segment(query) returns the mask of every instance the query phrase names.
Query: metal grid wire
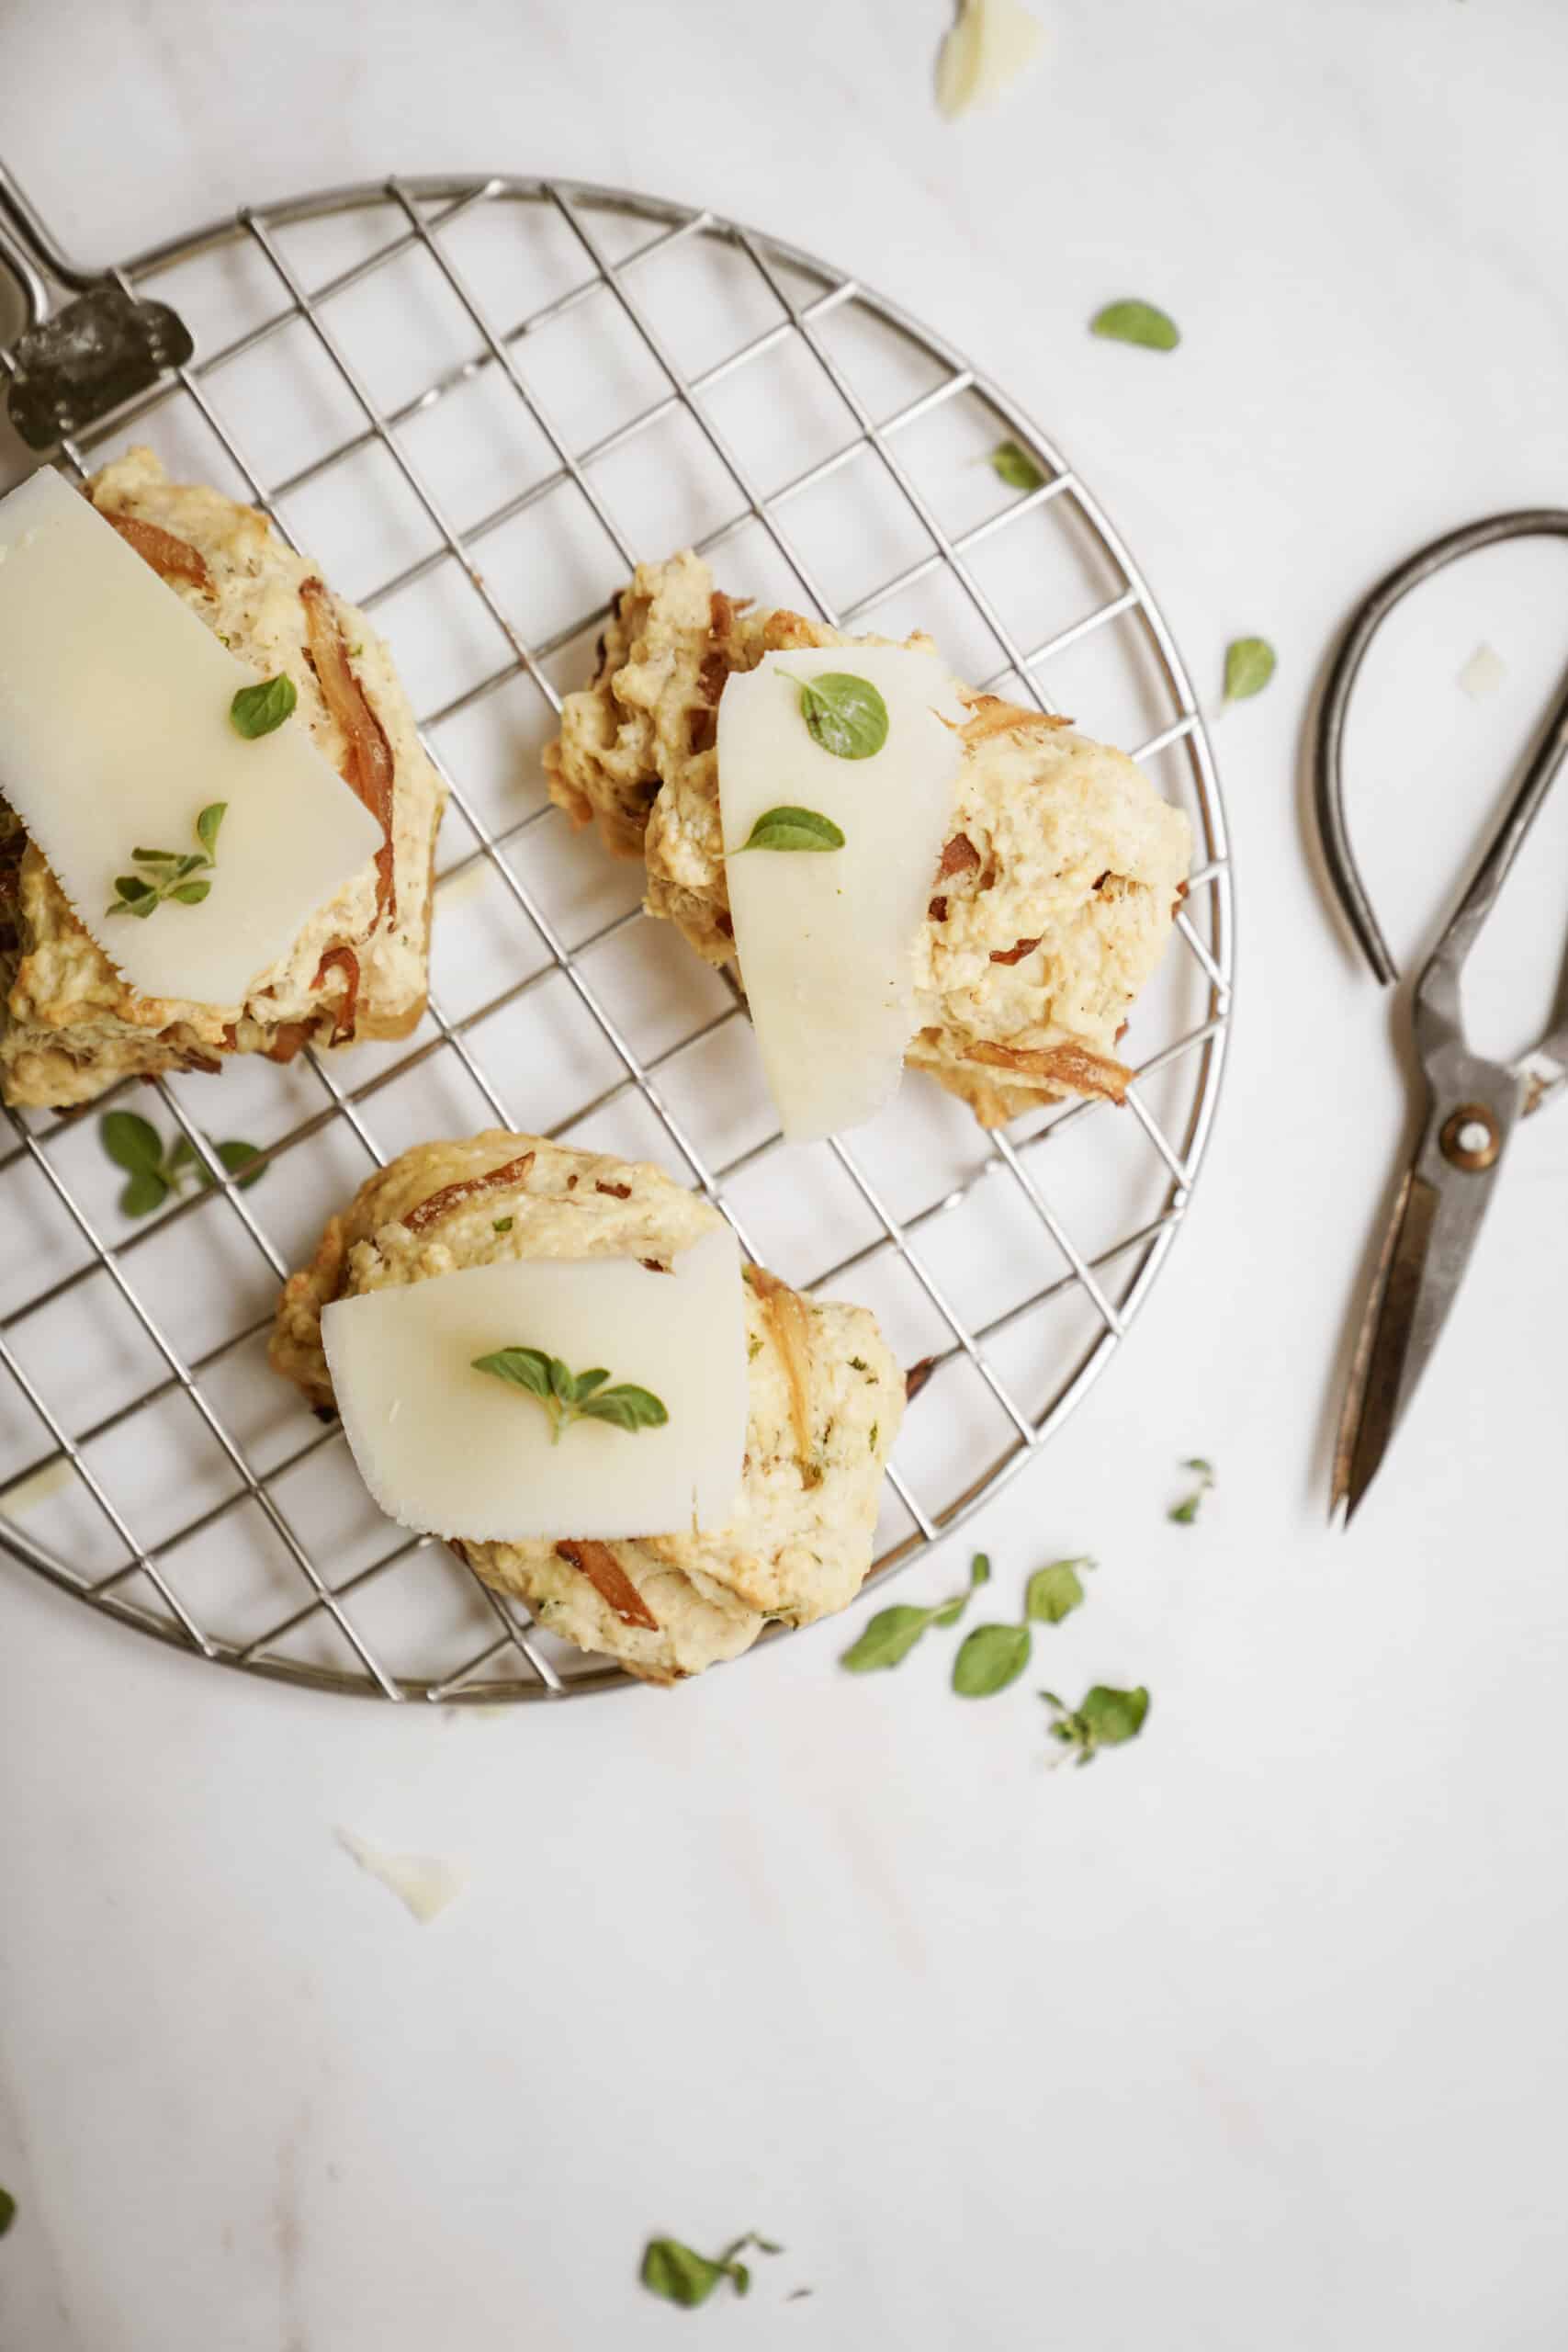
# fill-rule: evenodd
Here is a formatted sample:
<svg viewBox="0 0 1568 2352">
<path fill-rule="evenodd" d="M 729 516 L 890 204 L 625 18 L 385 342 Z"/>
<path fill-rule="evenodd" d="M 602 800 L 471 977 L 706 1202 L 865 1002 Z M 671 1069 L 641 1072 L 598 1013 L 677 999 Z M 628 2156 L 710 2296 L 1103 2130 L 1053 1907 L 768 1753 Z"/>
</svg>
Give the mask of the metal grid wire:
<svg viewBox="0 0 1568 2352">
<path fill-rule="evenodd" d="M 263 1149 L 267 1165 L 347 1134 L 363 1163 L 386 1162 L 372 1125 L 377 1094 L 440 1061 L 457 1067 L 499 1125 L 525 1126 L 476 1046 L 481 1023 L 548 1018 L 536 992 L 564 985 L 614 1064 L 614 1075 L 549 1131 L 556 1134 L 637 1096 L 662 1130 L 667 1164 L 718 1207 L 756 1256 L 736 1187 L 783 1147 L 776 1131 L 720 1159 L 706 1148 L 665 1080 L 681 1056 L 745 1018 L 737 997 L 652 1051 L 640 1048 L 585 962 L 590 951 L 646 920 L 635 905 L 576 941 L 518 866 L 523 837 L 564 821 L 545 805 L 496 827 L 443 759 L 442 728 L 522 678 L 558 714 L 553 660 L 595 632 L 604 604 L 531 642 L 485 570 L 485 542 L 552 495 L 576 493 L 626 571 L 668 548 L 635 544 L 618 522 L 600 469 L 674 417 L 690 422 L 727 485 L 731 514 L 697 544 L 705 556 L 758 530 L 801 605 L 838 626 L 864 626 L 905 592 L 953 582 L 997 658 L 983 684 L 1055 707 L 1040 674 L 1066 650 L 1125 622 L 1168 716 L 1134 756 L 1171 752 L 1200 843 L 1177 933 L 1195 967 L 1202 1015 L 1139 1067 L 1122 1119 L 1134 1121 L 1164 1187 L 1155 1213 L 1095 1248 L 1080 1247 L 1048 1191 L 1045 1147 L 1110 1111 L 1083 1101 L 976 1141 L 976 1163 L 911 1207 L 898 1206 L 856 1137 L 825 1147 L 869 1225 L 869 1237 L 808 1283 L 828 1295 L 883 1259 L 901 1260 L 940 1334 L 919 1415 L 941 1412 L 944 1381 L 967 1366 L 998 1425 L 992 1452 L 950 1473 L 939 1496 L 894 1465 L 880 1576 L 946 1532 L 1042 1449 L 1107 1363 L 1149 1290 L 1185 1211 L 1215 1108 L 1231 993 L 1231 878 L 1220 798 L 1201 715 L 1172 639 L 1139 572 L 1089 491 L 1024 415 L 947 346 L 849 277 L 712 213 L 577 183 L 498 178 L 391 180 L 250 211 L 125 265 L 121 283 L 180 299 L 157 282 L 190 261 L 234 248 L 264 265 L 275 296 L 265 315 L 59 456 L 77 475 L 131 424 L 157 442 L 174 416 L 194 410 L 256 505 L 290 538 L 284 503 L 361 453 L 381 452 L 427 526 L 432 546 L 356 599 L 372 612 L 450 564 L 505 643 L 506 658 L 423 714 L 421 729 L 475 845 L 442 872 L 442 886 L 481 865 L 502 888 L 532 967 L 463 1012 L 433 998 L 423 1031 L 360 1077 L 354 1057 L 308 1056 L 317 1102 Z M 533 1626 L 524 1607 L 480 1586 L 440 1544 L 386 1527 L 373 1556 L 345 1575 L 292 1517 L 286 1478 L 344 1442 L 335 1426 L 319 1427 L 263 1464 L 222 1403 L 225 1363 L 265 1344 L 265 1315 L 207 1350 L 182 1349 L 135 1282 L 137 1256 L 185 1219 L 231 1217 L 278 1282 L 289 1269 L 246 1193 L 219 1165 L 178 1085 L 158 1082 L 162 1107 L 214 1181 L 143 1227 L 118 1233 L 58 1147 L 82 1121 L 10 1117 L 11 1143 L 0 1152 L 0 1231 L 11 1221 L 6 1191 L 30 1172 L 70 1224 L 82 1261 L 0 1317 L 0 1357 L 13 1387 L 0 1421 L 33 1414 L 46 1442 L 6 1475 L 9 1493 L 56 1478 L 89 1500 L 121 1563 L 90 1574 L 3 1515 L 0 1540 L 24 1563 L 103 1611 L 217 1662 L 327 1690 L 434 1701 L 554 1698 L 627 1685 L 604 1661 L 576 1662 Z M 333 307 L 352 290 L 416 252 L 432 264 L 471 332 L 471 352 L 398 403 L 379 402 L 336 329 Z M 486 373 L 507 387 L 549 452 L 541 478 L 462 527 L 426 478 L 406 428 Z M 223 410 L 222 375 L 248 355 L 303 333 L 348 405 L 349 426 L 307 463 L 271 481 Z M 980 548 L 1059 501 L 1120 582 L 1109 597 L 1035 643 L 1011 628 L 974 567 Z M 654 396 L 585 447 L 547 405 L 522 364 L 536 336 L 605 296 L 658 382 Z M 705 396 L 785 358 L 807 357 L 853 421 L 848 438 L 767 493 Z M 225 1464 L 231 1489 L 191 1516 L 175 1509 L 155 1541 L 114 1498 L 89 1453 L 174 1396 L 184 1396 Z M 966 394 L 1035 458 L 1042 484 L 961 532 L 947 528 L 904 455 L 911 429 Z M 102 1273 L 146 1342 L 147 1377 L 85 1424 L 26 1356 L 27 1327 Z M 638 290 L 650 262 L 682 246 L 722 246 L 755 275 L 777 315 L 702 369 L 685 370 Z M 913 518 L 919 551 L 876 588 L 837 609 L 791 524 L 806 494 L 859 464 L 873 468 L 876 497 Z M 568 231 L 579 274 L 521 320 L 497 324 L 453 252 L 457 226 L 487 209 L 521 207 Z M 973 1319 L 923 1244 L 984 1183 L 1007 1186 L 1036 1235 L 1028 1295 Z M 243 1638 L 212 1630 L 170 1558 L 247 1508 L 261 1514 L 296 1594 Z M 1003 1340 L 1066 1295 L 1089 1306 L 1090 1335 L 1052 1374 L 1043 1404 L 1020 1398 L 1001 1360 Z M 936 380 L 879 417 L 830 331 L 849 317 L 870 320 L 936 369 Z M 344 215 L 381 220 L 391 208 L 390 234 L 310 290 L 288 247 L 291 230 Z M 364 1621 L 366 1597 L 399 1569 L 421 1577 L 412 1642 L 390 1663 Z M 455 1582 L 480 1631 L 457 1660 L 419 1657 L 418 1607 L 448 1608 Z M 322 1662 L 297 1635 L 332 1627 L 343 1663 Z M 1158 1117 L 1151 1099 L 1163 1083 L 1173 1105 Z"/>
</svg>

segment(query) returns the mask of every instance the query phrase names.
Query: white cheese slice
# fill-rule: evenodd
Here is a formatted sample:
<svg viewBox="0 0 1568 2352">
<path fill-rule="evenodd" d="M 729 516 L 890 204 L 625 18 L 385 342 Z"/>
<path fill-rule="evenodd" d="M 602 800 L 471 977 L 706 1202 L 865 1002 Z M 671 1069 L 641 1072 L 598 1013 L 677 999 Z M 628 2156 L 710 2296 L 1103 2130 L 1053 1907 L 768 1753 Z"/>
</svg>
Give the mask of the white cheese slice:
<svg viewBox="0 0 1568 2352">
<path fill-rule="evenodd" d="M 468 1872 L 461 1866 L 435 1857 L 391 1852 L 378 1848 L 340 1825 L 335 1833 L 340 1845 L 367 1873 L 378 1879 L 401 1900 L 413 1917 L 422 1925 L 429 1925 L 464 1892 L 468 1883 Z"/>
<path fill-rule="evenodd" d="M 938 59 L 936 92 L 939 109 L 951 119 L 998 97 L 1032 62 L 1045 37 L 1042 26 L 1015 0 L 964 0 L 959 18 L 946 36 Z"/>
<path fill-rule="evenodd" d="M 238 1011 L 253 980 L 287 954 L 308 921 L 369 865 L 381 843 L 380 827 L 315 746 L 297 715 L 264 738 L 243 739 L 229 719 L 232 696 L 257 674 L 235 658 L 84 497 L 45 468 L 0 502 L 0 786 L 90 934 L 139 994 Z M 227 802 L 208 898 L 197 906 L 164 901 L 148 919 L 106 914 L 136 847 L 197 854 L 197 815 L 214 802 Z"/>
<path fill-rule="evenodd" d="M 728 1227 L 705 1236 L 660 1272 L 629 1259 L 505 1262 L 468 1269 L 333 1303 L 323 1311 L 322 1335 L 335 1396 L 355 1462 L 377 1502 L 395 1521 L 418 1531 L 474 1541 L 634 1537 L 722 1528 L 732 1517 L 741 1476 L 749 1408 L 739 1258 Z M 475 1359 L 517 1346 L 558 1357 L 574 1373 L 607 1366 L 612 1382 L 648 1388 L 667 1407 L 668 1422 L 631 1432 L 586 1418 L 570 1422 L 555 1443 L 545 1407 L 513 1383 L 472 1368 Z"/>
<path fill-rule="evenodd" d="M 768 655 L 755 672 L 730 676 L 719 705 L 717 738 L 720 807 L 737 957 L 770 1087 L 788 1141 L 816 1139 L 870 1119 L 897 1091 L 904 1051 L 918 1023 L 913 990 L 912 948 L 933 890 L 964 749 L 955 730 L 966 717 L 951 673 L 936 654 L 903 647 L 851 646 Z M 828 672 L 868 679 L 885 698 L 890 725 L 883 749 L 869 757 L 845 760 L 818 744 L 801 714 L 800 684 Z M 842 850 L 741 852 L 757 819 L 774 807 L 806 808 L 831 820 L 845 835 Z"/>
</svg>

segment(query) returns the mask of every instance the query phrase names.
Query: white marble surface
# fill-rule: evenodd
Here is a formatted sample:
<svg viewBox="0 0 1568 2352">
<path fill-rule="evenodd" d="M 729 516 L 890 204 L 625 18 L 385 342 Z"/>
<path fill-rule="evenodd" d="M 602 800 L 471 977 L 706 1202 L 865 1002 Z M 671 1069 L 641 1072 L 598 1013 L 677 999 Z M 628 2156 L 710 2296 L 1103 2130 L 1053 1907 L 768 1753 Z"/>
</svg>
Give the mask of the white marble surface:
<svg viewBox="0 0 1568 2352">
<path fill-rule="evenodd" d="M 1054 1685 L 1144 1678 L 1156 1702 L 1142 1744 L 1081 1775 L 1047 1773 L 1033 1679 L 986 1708 L 953 1701 L 931 1655 L 883 1679 L 840 1677 L 831 1626 L 680 1694 L 453 1722 L 288 1694 L 164 1657 L 0 1563 L 0 2174 L 22 2207 L 0 2256 L 4 2352 L 394 2352 L 419 2346 L 623 2346 L 703 2329 L 756 2345 L 1172 2346 L 1291 2352 L 1419 2341 L 1432 2352 L 1545 2352 L 1568 2332 L 1562 2217 L 1567 1599 L 1560 1495 L 1568 1319 L 1568 1111 L 1524 1131 L 1439 1358 L 1353 1534 L 1325 1532 L 1324 1425 L 1348 1298 L 1400 1143 L 1404 1102 L 1389 1013 L 1326 924 L 1305 852 L 1296 764 L 1306 694 L 1331 627 L 1377 571 L 1438 529 L 1499 506 L 1561 499 L 1568 338 L 1561 119 L 1568 23 L 1557 0 L 1040 0 L 1053 52 L 1003 111 L 951 130 L 928 97 L 942 0 L 799 0 L 790 12 L 681 4 L 258 6 L 220 17 L 180 0 L 12 9 L 0 21 L 5 152 L 63 239 L 107 258 L 248 198 L 396 168 L 552 168 L 707 200 L 832 254 L 934 322 L 1038 412 L 1111 504 L 1206 683 L 1230 634 L 1264 629 L 1280 648 L 1276 684 L 1218 729 L 1240 864 L 1243 989 L 1228 1099 L 1191 1222 L 1129 1348 L 1043 1464 L 979 1521 L 1005 1592 L 1043 1557 L 1089 1548 L 1102 1562 L 1089 1607 L 1042 1643 Z M 1562 554 L 1495 559 L 1452 586 L 1373 673 L 1358 751 L 1368 842 L 1414 933 L 1462 838 L 1540 705 L 1568 618 Z M 745 2306 L 687 2320 L 634 2284 L 642 2236 L 665 2228 L 705 2247 L 754 2225 L 786 2243 Z M 1488 944 L 1480 1005 L 1521 1030 L 1562 919 L 1563 810 Z M 332 1824 L 470 1864 L 463 1904 L 422 1931 L 333 1845 Z M 1090 342 L 1085 316 L 1134 288 L 1172 309 L 1187 338 L 1172 361 Z M 1222 1484 L 1196 1530 L 1164 1523 L 1178 1455 L 1213 1452 Z M 1502 695 L 1469 704 L 1454 674 L 1483 636 L 1510 662 Z M 905 1588 L 941 1590 L 961 1562 L 957 1544 Z"/>
</svg>

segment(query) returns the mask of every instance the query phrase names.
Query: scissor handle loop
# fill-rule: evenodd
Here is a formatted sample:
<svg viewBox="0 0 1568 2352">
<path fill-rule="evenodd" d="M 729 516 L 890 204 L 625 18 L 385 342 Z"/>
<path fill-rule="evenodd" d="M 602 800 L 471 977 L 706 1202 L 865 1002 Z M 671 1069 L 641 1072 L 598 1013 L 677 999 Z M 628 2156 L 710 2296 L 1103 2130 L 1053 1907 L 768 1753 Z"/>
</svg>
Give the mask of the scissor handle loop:
<svg viewBox="0 0 1568 2352">
<path fill-rule="evenodd" d="M 1343 745 L 1349 699 L 1362 662 L 1380 627 L 1404 597 L 1450 562 L 1492 545 L 1519 537 L 1548 536 L 1568 537 L 1568 510 L 1538 509 L 1506 513 L 1450 532 L 1407 559 L 1373 589 L 1346 628 L 1329 670 L 1320 707 L 1313 763 L 1317 817 L 1328 872 L 1345 916 L 1376 978 L 1386 986 L 1396 981 L 1399 973 L 1373 910 L 1349 843 L 1343 805 Z M 1564 732 L 1568 729 L 1568 689 L 1565 684 L 1535 761 L 1423 978 L 1423 984 L 1445 955 L 1453 974 L 1494 900 L 1562 754 Z"/>
</svg>

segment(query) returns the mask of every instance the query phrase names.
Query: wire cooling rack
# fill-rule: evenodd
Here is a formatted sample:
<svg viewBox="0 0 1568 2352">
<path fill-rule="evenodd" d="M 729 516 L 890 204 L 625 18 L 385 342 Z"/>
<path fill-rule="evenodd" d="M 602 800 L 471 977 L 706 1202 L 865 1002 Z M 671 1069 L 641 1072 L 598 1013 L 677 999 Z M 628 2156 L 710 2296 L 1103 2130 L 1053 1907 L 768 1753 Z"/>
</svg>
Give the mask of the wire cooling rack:
<svg viewBox="0 0 1568 2352">
<path fill-rule="evenodd" d="M 166 1134 L 254 1142 L 263 1180 L 190 1193 L 140 1222 L 124 1217 L 92 1109 L 70 1117 L 13 1114 L 0 1153 L 0 1540 L 18 1560 L 103 1612 L 215 1662 L 326 1690 L 434 1702 L 556 1698 L 626 1685 L 618 1670 L 560 1646 L 434 1542 L 397 1531 L 368 1503 L 336 1426 L 320 1426 L 264 1363 L 276 1287 L 369 1170 L 412 1143 L 494 1123 L 659 1160 L 720 1206 L 749 1250 L 798 1285 L 871 1305 L 905 1363 L 931 1363 L 887 1476 L 875 1574 L 884 1575 L 946 1532 L 1039 1452 L 1105 1366 L 1146 1295 L 1184 1215 L 1215 1110 L 1231 991 L 1231 880 L 1220 795 L 1197 702 L 1160 610 L 1096 499 L 1027 417 L 947 345 L 851 277 L 714 213 L 574 182 L 395 178 L 243 212 L 109 273 L 172 305 L 195 334 L 196 358 L 57 456 L 76 475 L 143 440 L 178 478 L 209 481 L 262 508 L 389 636 L 453 799 L 442 839 L 429 1014 L 412 1040 L 280 1068 L 253 1063 L 126 1095 Z M 729 590 L 893 636 L 925 626 L 963 675 L 1126 743 L 1194 820 L 1197 857 L 1174 944 L 1123 1047 L 1138 1071 L 1125 1109 L 1064 1103 L 987 1137 L 953 1099 L 912 1075 L 893 1109 L 847 1140 L 791 1148 L 778 1136 L 734 992 L 639 909 L 638 876 L 571 831 L 543 797 L 537 758 L 566 690 L 587 678 L 607 603 L 635 561 L 695 543 Z M 11 192 L 12 267 L 28 313 L 86 282 Z M 1039 484 L 1018 494 L 985 461 L 1003 438 L 1031 453 Z"/>
</svg>

